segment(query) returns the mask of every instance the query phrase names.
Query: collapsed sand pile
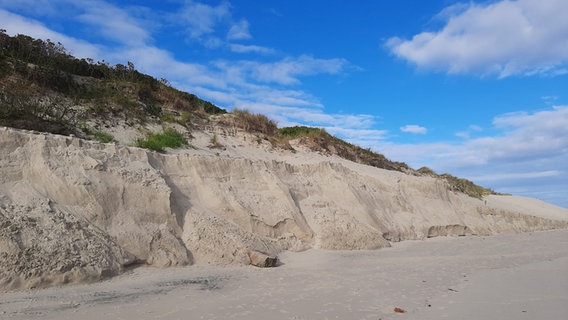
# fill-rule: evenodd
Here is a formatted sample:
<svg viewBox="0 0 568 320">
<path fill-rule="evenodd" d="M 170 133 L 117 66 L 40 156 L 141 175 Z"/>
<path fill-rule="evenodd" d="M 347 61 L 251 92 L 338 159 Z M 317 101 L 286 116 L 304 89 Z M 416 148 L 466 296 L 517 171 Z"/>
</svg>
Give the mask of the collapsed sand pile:
<svg viewBox="0 0 568 320">
<path fill-rule="evenodd" d="M 490 197 L 482 201 L 449 191 L 444 181 L 429 177 L 418 177 L 356 164 L 344 160 L 309 154 L 270 158 L 264 150 L 264 156 L 232 157 L 196 153 L 160 154 L 141 149 L 86 141 L 77 138 L 33 133 L 4 128 L 0 130 L 0 289 L 25 288 L 72 282 L 96 280 L 117 274 L 130 264 L 141 263 L 160 267 L 193 264 L 248 264 L 250 250 L 274 254 L 284 250 L 303 250 L 309 248 L 338 249 L 373 249 L 388 246 L 390 241 L 450 235 L 480 235 L 541 230 L 568 227 L 568 210 L 549 205 L 539 212 L 537 200 L 514 197 Z"/>
</svg>

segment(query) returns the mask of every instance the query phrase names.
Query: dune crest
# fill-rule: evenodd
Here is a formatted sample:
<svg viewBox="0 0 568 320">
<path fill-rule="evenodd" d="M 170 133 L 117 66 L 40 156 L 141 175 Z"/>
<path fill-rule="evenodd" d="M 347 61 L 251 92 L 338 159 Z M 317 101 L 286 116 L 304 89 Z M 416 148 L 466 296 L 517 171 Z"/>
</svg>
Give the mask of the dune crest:
<svg viewBox="0 0 568 320">
<path fill-rule="evenodd" d="M 438 236 L 489 235 L 501 233 L 534 231 L 568 227 L 568 210 L 530 199 L 511 196 L 491 196 L 481 200 L 450 191 L 443 180 L 430 177 L 421 177 L 361 165 L 337 158 L 308 153 L 274 155 L 261 148 L 254 149 L 263 156 L 222 156 L 189 151 L 166 154 L 112 144 L 103 144 L 71 137 L 0 128 L 0 289 L 32 288 L 65 283 L 92 281 L 118 274 L 130 265 L 140 263 L 161 267 L 195 264 L 249 264 L 251 250 L 275 255 L 284 250 L 300 251 L 311 248 L 351 250 L 356 249 L 374 249 L 389 246 L 389 242 Z"/>
</svg>

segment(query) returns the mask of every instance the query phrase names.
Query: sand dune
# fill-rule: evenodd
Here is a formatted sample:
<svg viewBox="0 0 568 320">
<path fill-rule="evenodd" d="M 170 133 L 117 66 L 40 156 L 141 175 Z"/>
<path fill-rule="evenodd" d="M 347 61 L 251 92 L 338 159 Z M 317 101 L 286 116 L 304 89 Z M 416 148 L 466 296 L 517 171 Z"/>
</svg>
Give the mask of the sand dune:
<svg viewBox="0 0 568 320">
<path fill-rule="evenodd" d="M 389 247 L 392 242 L 440 236 L 487 235 L 534 231 L 568 227 L 568 210 L 527 198 L 494 196 L 481 200 L 449 191 L 443 181 L 429 177 L 420 177 L 366 166 L 301 150 L 296 153 L 271 148 L 243 137 L 221 137 L 226 150 L 211 150 L 199 145 L 199 136 L 194 143 L 197 148 L 163 154 L 112 144 L 101 144 L 76 138 L 32 133 L 0 127 L 0 246 L 2 254 L 0 261 L 0 289 L 41 287 L 74 282 L 93 281 L 119 274 L 129 265 L 141 264 L 162 267 L 188 265 L 245 265 L 250 262 L 248 252 L 252 250 L 273 254 L 310 249 L 357 250 Z"/>
</svg>

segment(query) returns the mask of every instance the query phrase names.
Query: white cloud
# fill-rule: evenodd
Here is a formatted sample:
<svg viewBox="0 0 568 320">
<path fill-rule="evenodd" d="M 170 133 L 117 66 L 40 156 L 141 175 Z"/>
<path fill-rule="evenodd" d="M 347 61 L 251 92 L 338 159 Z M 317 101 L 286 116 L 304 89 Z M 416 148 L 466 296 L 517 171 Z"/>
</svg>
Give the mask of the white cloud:
<svg viewBox="0 0 568 320">
<path fill-rule="evenodd" d="M 151 74 L 158 78 L 166 78 L 175 83 L 182 83 L 186 86 L 201 85 L 220 89 L 227 88 L 227 83 L 220 78 L 218 73 L 204 65 L 177 61 L 169 52 L 152 46 L 145 46 L 143 47 L 136 47 L 124 49 L 120 48 L 109 54 L 113 61 L 124 61 L 124 59 L 135 62 L 137 69 L 145 73 Z"/>
<path fill-rule="evenodd" d="M 471 125 L 468 127 L 470 131 L 474 131 L 479 132 L 483 131 L 483 128 L 477 125 Z"/>
<path fill-rule="evenodd" d="M 465 139 L 469 139 L 474 132 L 479 132 L 483 131 L 483 128 L 479 126 L 475 125 L 470 125 L 467 130 L 461 131 L 456 133 L 455 135 L 458 137 Z"/>
<path fill-rule="evenodd" d="M 277 51 L 275 49 L 260 46 L 254 45 L 230 44 L 229 47 L 232 52 L 239 53 L 258 53 L 260 54 L 267 55 L 273 54 Z"/>
<path fill-rule="evenodd" d="M 473 74 L 482 76 L 496 74 L 500 77 L 541 74 L 556 75 L 566 73 L 566 64 L 568 60 L 568 20 L 564 17 L 568 9 L 568 0 L 528 0 L 508 1 L 503 0 L 486 4 L 478 4 L 470 3 L 467 7 L 461 6 L 447 8 L 440 16 L 447 17 L 447 22 L 441 30 L 434 32 L 423 32 L 416 35 L 409 41 L 395 37 L 389 39 L 386 43 L 387 47 L 397 56 L 416 64 L 419 68 L 439 70 L 454 74 Z"/>
<path fill-rule="evenodd" d="M 246 89 L 259 89 L 253 84 L 278 84 L 287 86 L 301 84 L 300 77 L 322 74 L 339 74 L 345 71 L 350 65 L 348 61 L 343 59 L 320 59 L 305 55 L 297 57 L 288 57 L 272 62 L 264 62 L 245 60 L 234 61 L 224 60 L 219 60 L 212 63 L 224 76 L 225 80 L 231 83 L 249 87 Z"/>
<path fill-rule="evenodd" d="M 200 38 L 204 35 L 208 35 L 214 33 L 215 29 L 219 23 L 225 21 L 230 18 L 230 4 L 225 1 L 216 6 L 212 6 L 205 4 L 189 0 L 186 4 L 180 15 L 179 15 L 187 27 L 187 31 L 190 37 L 196 39 Z"/>
<path fill-rule="evenodd" d="M 317 98 L 301 90 L 294 90 L 261 85 L 254 85 L 252 90 L 246 94 L 247 96 L 255 101 L 261 101 L 264 103 L 286 106 L 297 107 L 307 107 L 320 109 L 324 107 Z M 249 84 L 248 87 L 253 86 Z"/>
<path fill-rule="evenodd" d="M 320 74 L 338 74 L 345 70 L 349 65 L 348 61 L 344 59 L 321 59 L 315 58 L 309 55 L 302 55 L 298 57 L 289 57 L 272 63 L 246 62 L 240 63 L 241 67 L 247 70 L 256 81 L 281 84 L 286 85 L 292 85 L 300 83 L 299 77 Z"/>
<path fill-rule="evenodd" d="M 522 163 L 547 159 L 555 159 L 559 157 L 568 157 L 568 106 L 557 106 L 546 110 L 531 113 L 523 112 L 505 114 L 495 117 L 493 121 L 494 129 L 500 131 L 499 135 L 477 138 L 466 140 L 460 145 L 447 145 L 448 153 L 441 153 L 445 159 L 438 159 L 438 163 L 449 166 L 492 166 L 498 164 L 510 165 L 514 162 Z"/>
<path fill-rule="evenodd" d="M 130 15 L 124 10 L 103 1 L 90 1 L 88 2 L 77 3 L 82 12 L 76 16 L 77 20 L 86 24 L 101 34 L 106 38 L 128 46 L 142 46 L 150 40 L 150 33 L 144 28 Z"/>
<path fill-rule="evenodd" d="M 557 106 L 550 109 L 533 113 L 532 114 L 524 112 L 506 114 L 495 118 L 493 122 L 495 127 L 504 131 L 506 135 L 496 138 L 496 142 L 488 141 L 490 142 L 481 141 L 477 142 L 482 146 L 488 144 L 494 147 L 494 151 L 490 154 L 491 159 L 499 158 L 510 159 L 514 157 L 524 158 L 548 156 L 568 153 L 568 106 Z M 501 144 L 498 147 L 494 146 L 495 143 Z"/>
<path fill-rule="evenodd" d="M 417 125 L 406 125 L 402 127 L 400 127 L 400 129 L 401 131 L 406 133 L 419 134 L 426 134 L 428 130 L 427 129 L 427 128 Z"/>
<path fill-rule="evenodd" d="M 455 134 L 456 136 L 461 138 L 466 139 L 470 138 L 470 133 L 467 131 L 460 131 Z"/>
<path fill-rule="evenodd" d="M 121 44 L 136 45 L 144 44 L 150 40 L 150 35 L 148 25 L 148 21 L 139 22 L 124 8 L 120 8 L 102 0 L 79 1 L 67 0 L 24 0 L 20 1 L 0 0 L 0 5 L 10 10 L 24 13 L 28 16 L 27 20 L 31 21 L 30 16 L 39 17 L 48 17 L 54 19 L 72 19 L 76 22 L 73 28 L 80 27 L 107 40 L 111 40 Z"/>
<path fill-rule="evenodd" d="M 473 180 L 481 182 L 491 182 L 497 180 L 508 180 L 531 179 L 543 178 L 552 177 L 556 177 L 565 174 L 561 171 L 557 170 L 546 170 L 548 171 L 525 172 L 503 173 L 495 173 L 488 175 L 483 175 L 471 177 Z"/>
<path fill-rule="evenodd" d="M 0 0 L 0 7 L 11 10 L 23 10 L 31 14 L 39 16 L 47 16 L 52 15 L 58 12 L 58 8 L 54 4 L 55 0 Z"/>
<path fill-rule="evenodd" d="M 242 18 L 239 22 L 235 23 L 231 26 L 227 35 L 227 39 L 230 40 L 247 40 L 252 39 L 252 37 L 249 31 L 249 24 L 247 20 L 243 19 Z"/>
<path fill-rule="evenodd" d="M 558 96 L 552 96 L 548 95 L 550 96 L 542 96 L 541 99 L 546 105 L 554 105 L 557 100 L 558 100 Z"/>
<path fill-rule="evenodd" d="M 381 130 L 362 127 L 362 128 L 342 126 L 325 126 L 324 129 L 331 134 L 346 140 L 358 146 L 365 147 L 375 144 L 379 141 L 387 140 L 389 134 L 387 130 Z"/>
</svg>

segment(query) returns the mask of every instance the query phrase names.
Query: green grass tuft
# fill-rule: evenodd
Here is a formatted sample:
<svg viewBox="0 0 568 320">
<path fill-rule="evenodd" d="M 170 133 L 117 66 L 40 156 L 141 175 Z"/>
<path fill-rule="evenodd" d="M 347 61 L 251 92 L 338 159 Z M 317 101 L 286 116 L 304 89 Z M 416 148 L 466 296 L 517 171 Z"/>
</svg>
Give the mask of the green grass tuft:
<svg viewBox="0 0 568 320">
<path fill-rule="evenodd" d="M 448 182 L 450 190 L 460 192 L 468 195 L 472 197 L 480 199 L 486 195 L 497 194 L 493 190 L 485 188 L 475 184 L 471 181 L 466 179 L 456 177 L 450 174 L 446 173 L 439 176 L 444 179 Z"/>
<path fill-rule="evenodd" d="M 169 128 L 160 133 L 148 133 L 146 139 L 137 139 L 135 145 L 139 147 L 145 148 L 159 152 L 164 152 L 166 147 L 173 148 L 178 148 L 188 144 L 182 134 L 174 129 Z"/>
<path fill-rule="evenodd" d="M 281 136 L 290 139 L 294 139 L 303 136 L 317 135 L 321 135 L 325 133 L 324 129 L 317 128 L 304 126 L 295 126 L 293 127 L 287 127 L 281 128 L 280 127 L 279 132 Z"/>
<path fill-rule="evenodd" d="M 98 141 L 104 143 L 109 143 L 113 141 L 114 141 L 114 137 L 112 134 L 105 132 L 100 131 L 96 131 L 94 134 L 94 138 Z"/>
</svg>

